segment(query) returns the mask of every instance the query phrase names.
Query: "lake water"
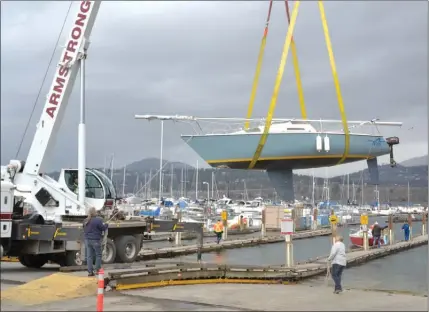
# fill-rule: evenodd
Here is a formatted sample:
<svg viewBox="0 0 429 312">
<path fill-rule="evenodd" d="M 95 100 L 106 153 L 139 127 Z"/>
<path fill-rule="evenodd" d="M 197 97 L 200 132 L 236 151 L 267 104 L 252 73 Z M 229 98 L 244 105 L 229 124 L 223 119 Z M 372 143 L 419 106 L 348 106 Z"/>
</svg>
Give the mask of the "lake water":
<svg viewBox="0 0 429 312">
<path fill-rule="evenodd" d="M 352 288 L 375 289 L 385 290 L 408 291 L 416 293 L 427 293 L 428 286 L 427 282 L 428 246 L 423 246 L 369 262 L 363 265 L 347 269 L 344 274 L 344 286 Z M 285 243 L 275 243 L 251 247 L 232 249 L 228 249 L 217 252 L 203 254 L 203 261 L 224 264 L 271 265 L 280 265 L 285 263 Z M 328 255 L 331 247 L 330 236 L 307 239 L 294 240 L 294 258 L 295 262 Z M 339 232 L 343 237 L 347 248 L 349 244 L 349 233 L 358 227 L 341 228 Z M 403 235 L 401 230 L 402 224 L 395 224 L 395 240 L 403 240 Z M 421 222 L 414 222 L 413 227 L 414 236 L 421 233 Z M 181 256 L 182 261 L 192 261 L 196 259 L 196 255 Z M 310 283 L 323 284 L 326 280 L 322 277 L 312 279 Z M 385 224 L 385 218 L 376 218 L 380 224 Z"/>
</svg>

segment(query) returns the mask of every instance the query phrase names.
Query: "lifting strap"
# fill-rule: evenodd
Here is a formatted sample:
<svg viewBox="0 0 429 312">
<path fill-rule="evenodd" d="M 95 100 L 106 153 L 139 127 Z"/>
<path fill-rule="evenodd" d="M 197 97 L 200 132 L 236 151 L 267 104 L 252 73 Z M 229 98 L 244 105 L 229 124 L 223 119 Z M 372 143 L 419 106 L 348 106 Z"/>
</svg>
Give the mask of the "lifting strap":
<svg viewBox="0 0 429 312">
<path fill-rule="evenodd" d="M 266 44 L 268 31 L 272 8 L 273 0 L 270 0 L 268 13 L 260 48 L 257 61 L 257 65 L 255 75 L 253 81 L 251 94 L 248 106 L 248 110 L 245 123 L 245 127 L 246 131 L 249 127 L 250 119 L 252 115 L 253 109 L 254 104 L 256 96 L 258 84 L 262 66 L 264 53 Z"/>
<path fill-rule="evenodd" d="M 328 52 L 332 74 L 333 76 L 336 94 L 338 100 L 338 104 L 342 121 L 343 130 L 345 135 L 345 145 L 343 155 L 338 164 L 343 163 L 347 158 L 349 153 L 350 141 L 350 135 L 344 105 L 337 72 L 329 31 L 327 23 L 323 1 L 319 0 L 318 3 L 325 39 L 326 45 Z"/>
<path fill-rule="evenodd" d="M 296 1 L 292 12 L 290 24 L 286 35 L 285 42 L 283 48 L 281 59 L 276 78 L 273 92 L 269 108 L 266 119 L 265 124 L 264 130 L 259 141 L 258 146 L 251 162 L 249 165 L 249 169 L 253 169 L 261 154 L 264 146 L 266 142 L 269 130 L 271 126 L 272 121 L 275 108 L 277 103 L 277 99 L 280 88 L 281 83 L 283 76 L 288 54 L 291 43 L 293 31 L 294 30 L 298 14 L 299 7 L 300 5 L 300 1 Z"/>
<path fill-rule="evenodd" d="M 293 35 L 291 41 L 291 46 L 292 56 L 296 82 L 300 107 L 302 119 L 307 119 L 307 115 L 304 97 L 303 89 L 302 84 L 299 67 L 297 52 L 296 46 Z M 288 0 L 285 0 L 285 4 L 286 12 L 288 23 L 290 26 L 290 12 L 289 7 Z"/>
</svg>

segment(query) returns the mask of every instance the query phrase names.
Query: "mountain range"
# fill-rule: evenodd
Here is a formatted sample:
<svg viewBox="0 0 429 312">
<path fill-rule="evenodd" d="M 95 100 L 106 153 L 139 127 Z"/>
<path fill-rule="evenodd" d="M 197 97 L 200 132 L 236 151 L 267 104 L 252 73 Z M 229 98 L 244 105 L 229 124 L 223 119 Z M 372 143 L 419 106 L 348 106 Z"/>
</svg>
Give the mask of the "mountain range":
<svg viewBox="0 0 429 312">
<path fill-rule="evenodd" d="M 276 198 L 275 192 L 265 172 L 261 171 L 201 168 L 198 171 L 198 186 L 196 186 L 196 168 L 180 162 L 168 162 L 163 160 L 163 195 L 168 196 L 187 196 L 194 199 L 197 187 L 199 196 L 207 197 L 207 182 L 211 193 L 212 176 L 213 172 L 215 184 L 212 189 L 220 196 L 226 195 L 232 198 L 248 197 L 253 198 L 259 196 L 267 198 Z M 408 200 L 423 203 L 427 202 L 428 171 L 426 155 L 408 160 L 392 168 L 388 165 L 379 165 L 380 181 L 378 187 L 380 201 L 403 202 Z M 159 177 L 158 172 L 160 164 L 159 158 L 146 158 L 127 165 L 125 169 L 125 184 L 124 180 L 124 168 L 116 169 L 111 173 L 108 169 L 106 174 L 113 177 L 113 181 L 116 186 L 118 194 L 141 193 L 147 197 L 156 197 L 159 189 Z M 335 177 L 329 179 L 330 191 L 330 198 L 339 200 L 343 200 L 349 197 L 354 198 L 358 201 L 369 202 L 374 200 L 375 186 L 369 184 L 369 178 L 368 169 L 349 174 L 349 187 L 344 175 Z M 295 194 L 299 197 L 312 197 L 312 177 L 304 175 L 294 175 Z M 321 178 L 315 178 L 314 198 L 322 198 L 324 180 Z M 49 174 L 54 178 L 58 178 L 59 172 Z"/>
</svg>

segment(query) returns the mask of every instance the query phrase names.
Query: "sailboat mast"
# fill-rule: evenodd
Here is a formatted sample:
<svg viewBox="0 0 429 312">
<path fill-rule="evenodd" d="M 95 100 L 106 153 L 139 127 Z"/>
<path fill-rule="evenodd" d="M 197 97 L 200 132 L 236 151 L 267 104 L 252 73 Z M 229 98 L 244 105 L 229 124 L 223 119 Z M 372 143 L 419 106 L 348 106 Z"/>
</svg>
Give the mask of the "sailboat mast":
<svg viewBox="0 0 429 312">
<path fill-rule="evenodd" d="M 315 180 L 314 171 L 313 169 L 312 180 L 312 203 L 314 207 L 315 204 Z"/>
<path fill-rule="evenodd" d="M 196 168 L 196 200 L 198 200 L 198 186 L 199 170 L 199 164 L 197 159 Z"/>
<path fill-rule="evenodd" d="M 407 199 L 408 203 L 407 206 L 409 209 L 410 205 L 410 185 L 408 180 L 407 185 Z"/>
<path fill-rule="evenodd" d="M 114 163 L 114 154 L 112 154 L 111 162 L 110 167 L 110 179 L 113 183 L 113 179 L 114 169 L 113 170 Z"/>
<path fill-rule="evenodd" d="M 214 171 L 212 171 L 211 176 L 211 190 L 212 198 L 214 198 Z"/>
<path fill-rule="evenodd" d="M 122 192 L 122 197 L 125 197 L 125 187 L 126 171 L 126 166 L 124 166 L 123 177 Z"/>
<path fill-rule="evenodd" d="M 347 200 L 349 203 L 350 199 L 350 185 L 349 174 L 347 174 Z"/>
<path fill-rule="evenodd" d="M 174 166 L 175 165 L 171 164 L 171 168 L 170 183 L 170 195 L 173 199 L 173 182 L 174 170 Z"/>
<path fill-rule="evenodd" d="M 134 193 L 138 193 L 140 191 L 139 184 L 140 184 L 139 179 L 139 175 L 137 172 L 135 188 Z M 135 195 L 138 196 L 138 194 Z"/>
<path fill-rule="evenodd" d="M 149 178 L 149 182 L 148 180 L 149 186 L 149 198 L 152 198 L 152 188 L 151 190 L 152 184 L 152 169 L 150 169 Z"/>
<path fill-rule="evenodd" d="M 144 192 L 145 196 L 145 199 L 148 199 L 148 187 L 147 182 L 148 184 L 147 177 L 147 172 L 145 172 L 144 177 L 145 187 L 143 188 L 145 188 Z"/>
<path fill-rule="evenodd" d="M 184 177 L 184 170 L 182 166 L 181 170 L 181 174 L 180 187 L 180 196 L 183 197 L 184 195 L 183 189 Z"/>
</svg>

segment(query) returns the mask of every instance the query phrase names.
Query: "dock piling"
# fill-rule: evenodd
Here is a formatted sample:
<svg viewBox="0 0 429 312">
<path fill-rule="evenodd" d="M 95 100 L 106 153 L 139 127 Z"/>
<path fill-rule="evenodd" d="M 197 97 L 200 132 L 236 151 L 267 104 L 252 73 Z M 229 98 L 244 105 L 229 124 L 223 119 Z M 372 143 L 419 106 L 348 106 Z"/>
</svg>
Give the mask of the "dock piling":
<svg viewBox="0 0 429 312">
<path fill-rule="evenodd" d="M 261 233 L 261 237 L 264 238 L 266 235 L 266 210 L 264 207 L 262 211 Z"/>
<path fill-rule="evenodd" d="M 228 214 L 226 210 L 222 211 L 222 218 L 224 229 L 222 234 L 222 238 L 223 240 L 227 240 L 228 236 L 228 223 L 227 218 L 228 220 Z"/>
<path fill-rule="evenodd" d="M 331 212 L 330 221 L 332 233 L 331 240 L 332 245 L 336 244 L 335 243 L 335 239 L 337 235 L 337 219 L 335 215 L 334 209 L 332 209 Z"/>
<path fill-rule="evenodd" d="M 319 209 L 315 208 L 313 210 L 313 219 L 312 228 L 313 230 L 317 230 L 318 228 L 318 210 Z"/>
<path fill-rule="evenodd" d="M 393 217 L 394 216 L 390 215 L 388 217 L 388 221 L 389 237 L 389 245 L 393 245 L 394 243 L 394 230 L 393 221 Z"/>
<path fill-rule="evenodd" d="M 364 251 L 370 250 L 369 249 L 368 230 L 368 215 L 365 213 L 363 213 L 360 218 L 360 222 L 362 231 L 363 239 L 363 247 Z"/>
<path fill-rule="evenodd" d="M 427 234 L 427 226 L 426 228 L 427 222 L 427 212 L 423 212 L 422 219 L 422 233 L 420 234 L 425 235 Z"/>
<path fill-rule="evenodd" d="M 286 253 L 286 267 L 288 267 L 289 268 L 294 266 L 293 255 L 293 249 L 292 236 L 290 235 L 285 235 Z"/>
<path fill-rule="evenodd" d="M 411 241 L 413 237 L 412 226 L 412 214 L 410 213 L 408 213 L 408 222 L 410 235 L 409 236 L 409 240 Z"/>
</svg>

